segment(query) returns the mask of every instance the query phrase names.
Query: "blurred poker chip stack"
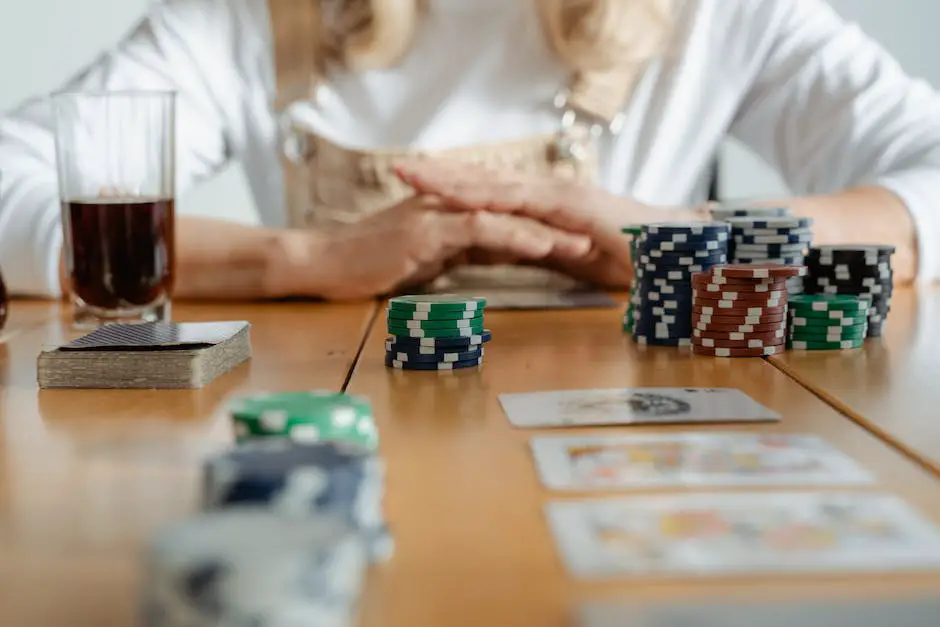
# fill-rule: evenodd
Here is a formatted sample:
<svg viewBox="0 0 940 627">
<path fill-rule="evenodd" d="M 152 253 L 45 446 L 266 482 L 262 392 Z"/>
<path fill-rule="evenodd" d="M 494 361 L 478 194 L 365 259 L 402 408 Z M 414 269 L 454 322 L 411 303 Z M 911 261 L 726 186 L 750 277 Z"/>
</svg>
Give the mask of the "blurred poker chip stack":
<svg viewBox="0 0 940 627">
<path fill-rule="evenodd" d="M 729 246 L 729 257 L 734 264 L 775 264 L 791 266 L 804 266 L 806 251 L 812 240 L 812 219 L 785 215 L 778 216 L 740 216 L 725 218 L 731 225 L 731 242 Z M 802 277 L 790 277 L 787 283 L 787 288 L 790 295 L 804 292 Z"/>
<path fill-rule="evenodd" d="M 237 442 L 242 442 L 255 438 L 283 437 L 301 443 L 332 442 L 347 442 L 373 451 L 378 446 L 378 434 L 370 401 L 361 396 L 314 390 L 268 394 L 260 394 L 234 400 L 229 407 Z"/>
<path fill-rule="evenodd" d="M 366 567 L 366 556 L 361 539 L 338 518 L 318 518 L 278 516 L 259 508 L 240 508 L 209 513 L 173 525 L 159 533 L 150 546 L 146 556 L 141 623 L 145 627 L 199 627 L 316 625 L 320 627 L 352 627 L 355 623 Z"/>
<path fill-rule="evenodd" d="M 870 302 L 854 295 L 804 294 L 791 297 L 789 316 L 788 348 L 796 350 L 850 350 L 862 347 L 867 336 Z"/>
<path fill-rule="evenodd" d="M 815 246 L 810 248 L 806 261 L 808 272 L 804 285 L 807 294 L 855 295 L 869 303 L 867 337 L 880 337 L 890 309 L 893 286 L 893 273 L 891 259 L 896 247 L 889 245 L 838 245 L 834 246 Z"/>
<path fill-rule="evenodd" d="M 696 274 L 693 278 L 693 353 L 716 357 L 761 357 L 784 352 L 787 338 L 787 314 L 788 294 L 785 282 L 790 278 L 805 273 L 805 267 L 775 264 L 747 265 L 730 264 L 713 268 L 709 272 Z"/>
<path fill-rule="evenodd" d="M 368 449 L 347 443 L 329 442 L 314 444 L 299 444 L 283 438 L 268 438 L 249 441 L 215 456 L 205 462 L 203 478 L 203 506 L 206 511 L 245 508 L 267 508 L 272 514 L 316 518 L 339 518 L 350 529 L 360 533 L 372 561 L 384 561 L 390 557 L 394 547 L 383 517 L 384 468 L 380 460 Z"/>
<path fill-rule="evenodd" d="M 633 267 L 633 276 L 628 303 L 623 318 L 623 331 L 632 333 L 634 326 L 634 308 L 636 305 L 637 282 L 636 277 L 638 261 L 637 250 L 637 238 L 642 232 L 642 225 L 631 225 L 621 229 L 622 233 L 630 237 L 630 243 L 631 263 Z"/>
<path fill-rule="evenodd" d="M 730 226 L 724 222 L 675 222 L 644 225 L 636 243 L 634 314 L 633 338 L 638 344 L 665 346 L 690 346 L 692 342 L 692 275 L 707 270 L 716 265 L 726 263 Z"/>
<path fill-rule="evenodd" d="M 434 295 L 403 296 L 390 299 L 386 310 L 388 331 L 391 335 L 386 340 L 385 363 L 387 367 L 403 370 L 451 370 L 482 366 L 484 353 L 483 344 L 491 339 L 492 333 L 484 327 L 484 310 L 486 303 L 485 298 L 443 294 Z"/>
</svg>

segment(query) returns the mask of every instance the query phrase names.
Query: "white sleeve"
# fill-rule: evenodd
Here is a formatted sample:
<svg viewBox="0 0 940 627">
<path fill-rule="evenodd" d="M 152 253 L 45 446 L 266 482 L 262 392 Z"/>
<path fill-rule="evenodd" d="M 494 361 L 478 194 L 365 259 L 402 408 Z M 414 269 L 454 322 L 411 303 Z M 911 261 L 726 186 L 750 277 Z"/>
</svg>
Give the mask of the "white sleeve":
<svg viewBox="0 0 940 627">
<path fill-rule="evenodd" d="M 940 277 L 940 126 L 940 97 L 929 85 L 906 75 L 896 61 L 856 25 L 845 22 L 824 0 L 743 0 L 743 13 L 738 22 L 748 32 L 734 36 L 750 42 L 749 54 L 754 63 L 753 79 L 730 131 L 779 171 L 795 194 L 825 194 L 860 185 L 881 185 L 899 196 L 910 211 L 917 229 L 919 258 L 918 280 L 932 281 Z"/>
<path fill-rule="evenodd" d="M 70 90 L 171 89 L 177 91 L 177 194 L 225 166 L 231 152 L 227 129 L 232 123 L 222 115 L 211 80 L 235 73 L 231 37 L 233 16 L 225 0 L 172 0 L 158 3 L 125 39 L 103 55 L 63 87 Z M 28 101 L 0 120 L 0 268 L 11 295 L 59 296 L 58 260 L 62 241 L 55 161 L 52 107 L 47 96 Z M 225 97 L 240 97 L 237 89 Z"/>
</svg>

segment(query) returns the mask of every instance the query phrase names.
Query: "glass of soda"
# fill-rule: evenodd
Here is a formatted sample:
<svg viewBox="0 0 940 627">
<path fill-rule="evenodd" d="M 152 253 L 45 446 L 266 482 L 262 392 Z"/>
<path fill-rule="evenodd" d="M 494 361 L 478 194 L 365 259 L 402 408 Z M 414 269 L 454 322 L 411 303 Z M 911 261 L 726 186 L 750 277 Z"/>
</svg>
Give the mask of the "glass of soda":
<svg viewBox="0 0 940 627">
<path fill-rule="evenodd" d="M 63 253 L 74 325 L 92 328 L 101 324 L 169 321 L 174 278 L 175 100 L 174 92 L 128 92 L 60 93 L 53 96 L 56 125 L 56 154 L 64 240 Z"/>
</svg>

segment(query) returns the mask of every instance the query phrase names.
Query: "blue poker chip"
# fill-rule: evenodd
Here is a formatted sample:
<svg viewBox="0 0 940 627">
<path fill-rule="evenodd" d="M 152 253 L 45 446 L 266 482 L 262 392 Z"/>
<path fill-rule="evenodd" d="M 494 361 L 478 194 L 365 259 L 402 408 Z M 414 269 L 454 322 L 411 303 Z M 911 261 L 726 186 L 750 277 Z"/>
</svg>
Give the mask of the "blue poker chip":
<svg viewBox="0 0 940 627">
<path fill-rule="evenodd" d="M 804 259 L 801 257 L 769 257 L 747 257 L 735 256 L 735 264 L 768 264 L 791 265 L 804 265 Z"/>
<path fill-rule="evenodd" d="M 639 334 L 635 332 L 632 337 L 636 343 L 641 345 L 654 346 L 677 347 L 691 347 L 691 332 L 688 337 L 663 338 Z"/>
<path fill-rule="evenodd" d="M 413 370 L 434 371 L 455 370 L 476 367 L 483 364 L 483 356 L 467 360 L 449 362 L 405 361 L 401 361 L 393 359 L 386 354 L 385 363 L 386 367 L 402 370 Z"/>
<path fill-rule="evenodd" d="M 781 217 L 750 217 L 730 218 L 726 221 L 734 228 L 744 228 L 767 229 L 787 228 L 791 229 L 811 227 L 814 222 L 812 218 L 789 216 L 783 216 Z"/>
<path fill-rule="evenodd" d="M 755 253 L 753 252 L 765 253 L 771 256 L 784 256 L 804 253 L 807 249 L 807 246 L 801 243 L 795 244 L 743 244 L 734 246 L 734 253 Z"/>
<path fill-rule="evenodd" d="M 397 348 L 420 347 L 429 348 L 435 350 L 445 350 L 445 352 L 452 352 L 452 349 L 460 349 L 469 350 L 469 347 L 483 344 L 492 340 L 492 332 L 488 329 L 484 329 L 481 334 L 460 337 L 438 338 L 417 338 L 405 336 L 397 336 L 393 335 L 386 338 L 386 345 L 390 342 L 394 344 Z"/>
<path fill-rule="evenodd" d="M 643 225 L 643 235 L 648 236 L 674 236 L 676 235 L 694 237 L 695 236 L 716 236 L 722 233 L 727 234 L 730 230 L 730 225 L 725 222 L 714 221 L 716 222 L 668 222 L 652 223 Z"/>
<path fill-rule="evenodd" d="M 428 353 L 417 352 L 412 350 L 396 350 L 393 343 L 386 341 L 386 360 L 390 359 L 395 361 L 412 363 L 421 362 L 429 362 L 433 363 L 442 362 L 455 362 L 472 360 L 481 358 L 484 354 L 484 350 L 480 344 L 466 351 L 453 352 L 435 351 Z"/>
<path fill-rule="evenodd" d="M 660 256 L 661 253 L 676 253 L 706 255 L 710 252 L 726 251 L 729 244 L 728 237 L 721 239 L 713 239 L 676 242 L 663 240 L 653 241 L 643 241 L 642 245 L 635 247 L 635 254 L 645 253 L 654 256 Z"/>
<path fill-rule="evenodd" d="M 812 236 L 808 235 L 735 235 L 734 240 L 735 244 L 809 244 L 812 240 Z"/>
<path fill-rule="evenodd" d="M 649 248 L 641 251 L 637 250 L 637 255 L 644 255 L 654 259 L 669 259 L 675 257 L 683 257 L 704 258 L 716 256 L 727 253 L 727 249 L 723 242 L 720 246 L 712 247 L 689 247 L 685 249 L 679 249 L 665 250 L 661 248 Z"/>
<path fill-rule="evenodd" d="M 381 502 L 372 502 L 367 499 L 380 500 L 380 491 L 375 490 L 383 481 L 384 471 L 380 461 L 365 449 L 347 443 L 329 442 L 302 444 L 283 438 L 265 438 L 247 441 L 206 461 L 203 468 L 204 493 L 203 498 L 204 509 L 211 510 L 239 507 L 267 507 L 318 514 L 337 514 L 360 528 L 384 524 L 381 515 Z"/>
<path fill-rule="evenodd" d="M 716 260 L 727 258 L 727 251 L 721 250 L 719 251 L 702 251 L 706 254 L 696 254 L 692 251 L 663 253 L 656 255 L 644 253 L 639 254 L 638 258 L 640 265 L 669 266 L 681 266 L 700 265 L 706 263 L 716 263 Z"/>
<path fill-rule="evenodd" d="M 812 236 L 814 230 L 801 228 L 789 229 L 784 228 L 776 229 L 755 229 L 734 229 L 732 232 L 732 236 L 744 235 L 746 236 L 757 235 L 797 235 Z"/>
</svg>

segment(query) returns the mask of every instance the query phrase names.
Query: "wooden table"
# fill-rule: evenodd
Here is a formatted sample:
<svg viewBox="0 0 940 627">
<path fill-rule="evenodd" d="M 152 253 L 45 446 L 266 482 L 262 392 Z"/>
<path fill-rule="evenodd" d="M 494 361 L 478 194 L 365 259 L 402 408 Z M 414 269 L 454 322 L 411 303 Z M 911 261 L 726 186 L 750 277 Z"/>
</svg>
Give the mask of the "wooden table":
<svg viewBox="0 0 940 627">
<path fill-rule="evenodd" d="M 895 293 L 884 336 L 881 340 L 869 340 L 863 350 L 830 352 L 790 352 L 771 359 L 775 365 L 868 429 L 940 473 L 940 323 L 940 290 L 922 290 L 902 289 Z"/>
<path fill-rule="evenodd" d="M 818 434 L 859 461 L 878 477 L 879 488 L 896 492 L 940 522 L 940 494 L 937 479 L 854 424 L 761 359 L 723 360 L 692 356 L 667 348 L 640 349 L 621 334 L 619 310 L 571 312 L 490 312 L 486 318 L 495 338 L 487 347 L 483 371 L 453 373 L 391 372 L 382 364 L 385 332 L 380 322 L 373 328 L 348 390 L 369 395 L 375 405 L 388 473 L 387 511 L 399 551 L 392 562 L 373 571 L 365 597 L 363 626 L 447 625 L 453 627 L 488 625 L 563 625 L 577 603 L 587 599 L 641 599 L 715 596 L 785 598 L 892 595 L 940 586 L 940 576 L 749 577 L 716 581 L 622 582 L 587 584 L 572 582 L 562 569 L 541 510 L 552 495 L 540 486 L 526 445 L 533 432 L 511 429 L 496 397 L 503 392 L 643 386 L 695 386 L 736 387 L 784 415 L 781 423 L 750 426 L 751 430 Z M 603 428 L 604 433 L 659 431 L 663 428 Z"/>
<path fill-rule="evenodd" d="M 59 343 L 73 335 L 62 327 L 57 306 L 14 302 L 13 317 L 46 313 L 55 323 L 35 326 L 11 337 L 0 360 L 0 596 L 0 624 L 4 627 L 131 627 L 134 623 L 140 548 L 159 527 L 194 511 L 198 494 L 200 462 L 205 456 L 232 443 L 232 435 L 224 404 L 229 396 L 260 391 L 321 388 L 340 391 L 377 307 L 374 303 L 350 305 L 289 304 L 242 306 L 179 306 L 175 313 L 176 320 L 249 320 L 252 324 L 253 360 L 199 391 L 82 391 L 54 390 L 37 392 L 35 362 L 41 345 Z"/>
<path fill-rule="evenodd" d="M 14 317 L 23 316 L 24 330 L 10 338 L 0 359 L 0 624 L 4 627 L 126 627 L 134 624 L 141 548 L 158 527 L 195 511 L 201 458 L 232 443 L 224 402 L 231 395 L 266 390 L 342 388 L 354 364 L 348 390 L 371 396 L 381 431 L 381 453 L 388 465 L 387 512 L 398 547 L 394 559 L 371 572 L 362 605 L 362 626 L 376 626 L 563 625 L 576 603 L 589 599 L 711 597 L 854 597 L 911 593 L 940 586 L 940 575 L 744 578 L 720 580 L 587 584 L 571 581 L 562 568 L 542 517 L 542 505 L 553 496 L 540 487 L 526 447 L 532 432 L 511 429 L 496 400 L 500 392 L 657 385 L 737 387 L 784 415 L 782 423 L 751 426 L 755 430 L 819 433 L 877 475 L 880 488 L 897 493 L 940 523 L 938 479 L 843 416 L 765 361 L 697 358 L 668 349 L 639 350 L 620 333 L 620 311 L 490 312 L 486 324 L 495 332 L 482 371 L 450 373 L 392 372 L 383 367 L 384 322 L 379 306 L 287 304 L 243 306 L 192 305 L 177 308 L 178 320 L 250 319 L 255 359 L 201 391 L 36 391 L 35 358 L 40 346 L 66 340 L 56 306 L 15 304 Z M 355 359 L 371 321 L 362 355 Z M 615 428 L 607 433 L 650 429 Z"/>
</svg>

